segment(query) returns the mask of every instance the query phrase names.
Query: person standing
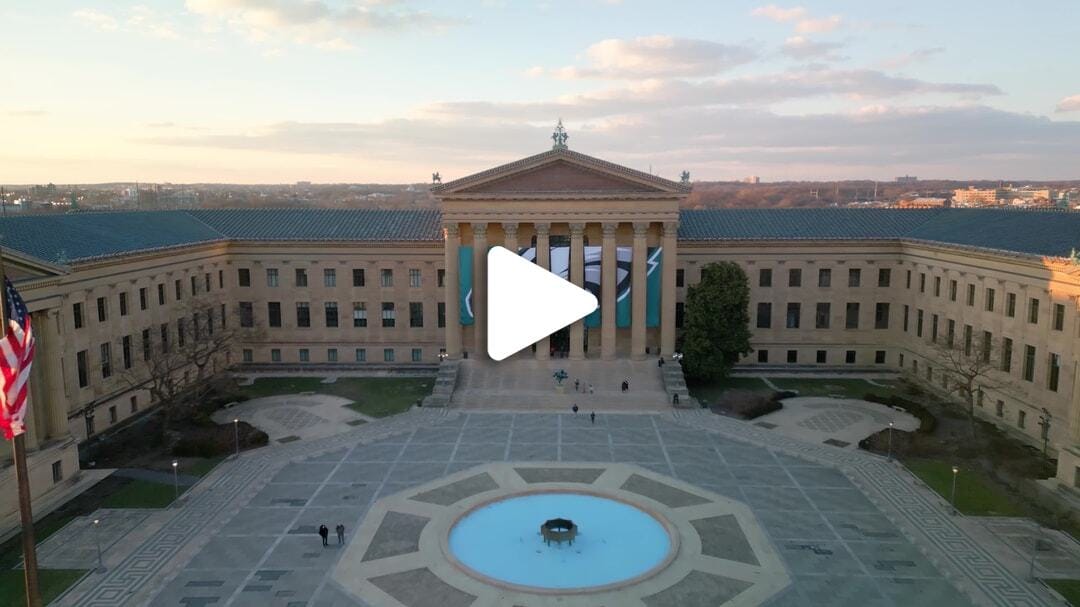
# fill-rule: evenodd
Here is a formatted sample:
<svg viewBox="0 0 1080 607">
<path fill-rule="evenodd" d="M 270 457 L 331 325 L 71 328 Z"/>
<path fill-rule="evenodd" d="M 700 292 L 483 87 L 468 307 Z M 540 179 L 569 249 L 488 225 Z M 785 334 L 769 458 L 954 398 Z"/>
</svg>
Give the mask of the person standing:
<svg viewBox="0 0 1080 607">
<path fill-rule="evenodd" d="M 572 411 L 575 415 L 578 413 L 579 409 L 578 405 L 575 402 L 572 407 Z"/>
<path fill-rule="evenodd" d="M 340 545 L 344 544 L 345 536 L 345 526 L 339 523 L 336 527 L 336 531 L 337 535 L 338 543 Z"/>
<path fill-rule="evenodd" d="M 321 537 L 322 543 L 324 547 L 328 546 L 328 539 L 329 531 L 326 525 L 320 525 L 318 532 Z"/>
<path fill-rule="evenodd" d="M 575 392 L 579 392 L 580 386 L 580 380 L 576 379 L 575 380 L 574 384 L 575 390 Z"/>
<path fill-rule="evenodd" d="M 590 415 L 590 422 L 593 424 L 595 424 L 596 415 L 595 412 L 591 412 Z"/>
</svg>

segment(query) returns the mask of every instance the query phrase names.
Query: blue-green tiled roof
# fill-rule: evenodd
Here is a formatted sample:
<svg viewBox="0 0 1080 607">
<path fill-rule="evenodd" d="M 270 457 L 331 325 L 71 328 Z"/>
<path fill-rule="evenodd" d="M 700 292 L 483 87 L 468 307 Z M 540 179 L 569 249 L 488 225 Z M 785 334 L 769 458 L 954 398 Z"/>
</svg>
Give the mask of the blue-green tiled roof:
<svg viewBox="0 0 1080 607">
<path fill-rule="evenodd" d="M 245 240 L 307 240 L 420 241 L 441 240 L 441 214 L 434 209 L 418 210 L 351 209 L 251 209 L 247 210 L 197 210 L 188 212 L 227 238 Z"/>
</svg>

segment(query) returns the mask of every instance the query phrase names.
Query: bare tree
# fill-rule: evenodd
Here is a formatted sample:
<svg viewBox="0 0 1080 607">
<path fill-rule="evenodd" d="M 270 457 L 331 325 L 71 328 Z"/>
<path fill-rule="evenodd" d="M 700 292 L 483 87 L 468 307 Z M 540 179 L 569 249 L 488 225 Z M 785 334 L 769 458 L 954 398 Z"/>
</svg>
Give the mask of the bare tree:
<svg viewBox="0 0 1080 607">
<path fill-rule="evenodd" d="M 941 367 L 941 376 L 940 389 L 964 403 L 974 437 L 976 433 L 976 405 L 980 404 L 981 394 L 988 390 L 1000 392 L 1010 392 L 1010 386 L 1007 374 L 1002 374 L 1005 353 L 994 343 L 992 334 L 984 332 L 977 336 L 973 335 L 973 330 L 966 326 L 962 335 L 956 336 L 951 334 L 944 336 L 932 344 L 934 353 Z"/>
</svg>

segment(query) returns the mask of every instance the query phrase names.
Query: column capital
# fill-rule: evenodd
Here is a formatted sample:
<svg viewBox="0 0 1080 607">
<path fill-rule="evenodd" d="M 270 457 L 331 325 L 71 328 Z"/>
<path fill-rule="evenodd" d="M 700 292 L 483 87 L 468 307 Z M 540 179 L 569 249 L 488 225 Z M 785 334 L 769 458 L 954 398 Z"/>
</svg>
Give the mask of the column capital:
<svg viewBox="0 0 1080 607">
<path fill-rule="evenodd" d="M 471 225 L 474 235 L 486 237 L 488 224 L 485 221 L 480 223 L 472 223 Z"/>
<path fill-rule="evenodd" d="M 602 233 L 604 238 L 614 237 L 616 233 L 619 224 L 616 222 L 606 222 L 602 224 Z"/>
<path fill-rule="evenodd" d="M 548 237 L 550 234 L 550 223 L 542 222 L 544 223 L 534 223 L 534 228 L 535 234 L 539 237 Z"/>
<path fill-rule="evenodd" d="M 644 237 L 647 233 L 650 225 L 649 222 L 633 222 L 633 229 L 635 238 Z"/>
<path fill-rule="evenodd" d="M 516 222 L 502 222 L 502 228 L 505 235 L 509 237 L 516 237 L 518 232 L 519 224 Z"/>
<path fill-rule="evenodd" d="M 458 223 L 454 222 L 452 223 L 444 223 L 443 226 L 444 233 L 444 237 L 460 237 L 460 228 Z"/>
<path fill-rule="evenodd" d="M 580 237 L 583 233 L 585 228 L 586 223 L 569 223 L 569 229 L 572 237 L 576 236 Z"/>
<path fill-rule="evenodd" d="M 677 236 L 678 228 L 678 221 L 669 221 L 663 223 L 663 236 L 666 237 Z"/>
</svg>

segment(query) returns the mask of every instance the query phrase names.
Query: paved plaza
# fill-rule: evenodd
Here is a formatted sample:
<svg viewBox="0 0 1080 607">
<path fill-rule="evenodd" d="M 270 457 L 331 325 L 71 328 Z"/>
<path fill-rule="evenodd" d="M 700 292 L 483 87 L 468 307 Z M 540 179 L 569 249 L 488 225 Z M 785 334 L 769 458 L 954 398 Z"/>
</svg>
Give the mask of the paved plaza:
<svg viewBox="0 0 1080 607">
<path fill-rule="evenodd" d="M 764 604 L 775 606 L 816 605 L 900 606 L 967 605 L 1052 605 L 1041 589 L 1014 574 L 959 525 L 939 498 L 919 485 L 899 466 L 869 454 L 799 441 L 753 425 L 699 411 L 599 415 L 594 424 L 581 414 L 467 412 L 423 409 L 357 427 L 337 436 L 273 446 L 222 464 L 181 503 L 169 510 L 172 518 L 125 555 L 114 555 L 107 572 L 91 574 L 56 603 L 62 605 L 92 605 L 345 607 L 366 605 L 331 578 L 373 503 L 461 471 L 492 462 L 625 462 L 749 506 L 793 582 Z M 446 590 L 412 596 L 410 605 L 473 605 L 457 594 Z M 646 604 L 652 607 L 683 604 L 686 597 L 658 594 Z M 346 549 L 336 547 L 332 530 L 340 522 L 347 528 Z M 331 547 L 323 548 L 315 531 L 321 523 L 331 528 Z"/>
<path fill-rule="evenodd" d="M 882 404 L 857 399 L 826 397 L 795 397 L 784 399 L 782 409 L 757 418 L 752 422 L 757 426 L 813 443 L 825 443 L 838 448 L 857 449 L 860 441 L 884 429 L 892 422 L 895 430 L 908 432 L 918 430 L 919 420 L 910 414 Z"/>
</svg>

